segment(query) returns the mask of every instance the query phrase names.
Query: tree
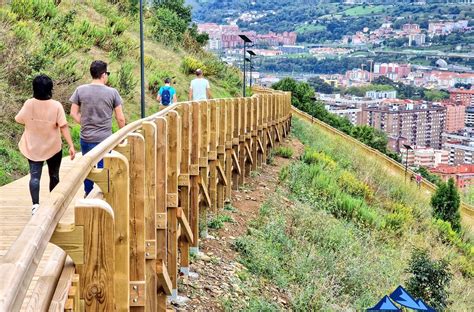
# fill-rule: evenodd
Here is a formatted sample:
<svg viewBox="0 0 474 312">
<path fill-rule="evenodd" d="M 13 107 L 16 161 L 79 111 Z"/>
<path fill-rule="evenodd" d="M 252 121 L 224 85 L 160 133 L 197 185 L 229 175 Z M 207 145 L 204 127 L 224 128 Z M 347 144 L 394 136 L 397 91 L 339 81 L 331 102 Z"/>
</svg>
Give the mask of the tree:
<svg viewBox="0 0 474 312">
<path fill-rule="evenodd" d="M 415 249 L 412 254 L 407 272 L 412 274 L 407 283 L 407 290 L 412 296 L 421 298 L 436 310 L 441 311 L 445 310 L 449 304 L 448 297 L 449 295 L 448 290 L 452 275 L 449 270 L 449 265 L 447 261 L 443 260 L 431 260 L 426 250 Z"/>
<path fill-rule="evenodd" d="M 330 94 L 334 92 L 334 87 L 331 85 L 327 83 L 322 79 L 318 77 L 313 77 L 309 79 L 308 78 L 308 83 L 313 87 L 316 92 L 324 93 L 326 94 Z"/>
<path fill-rule="evenodd" d="M 154 9 L 165 8 L 176 13 L 179 17 L 181 19 L 188 24 L 192 21 L 192 7 L 189 5 L 185 5 L 185 4 L 184 0 L 153 0 L 153 5 Z"/>
<path fill-rule="evenodd" d="M 273 89 L 292 92 L 292 105 L 307 112 L 313 101 L 314 95 L 314 91 L 312 87 L 307 83 L 302 82 L 298 82 L 291 78 L 288 77 L 281 80 L 272 86 Z"/>
<path fill-rule="evenodd" d="M 451 177 L 447 183 L 440 183 L 436 191 L 433 195 L 431 199 L 431 204 L 433 208 L 433 216 L 442 220 L 450 222 L 453 229 L 458 232 L 461 230 L 460 217 L 459 206 L 460 208 L 460 196 L 454 181 Z"/>
</svg>

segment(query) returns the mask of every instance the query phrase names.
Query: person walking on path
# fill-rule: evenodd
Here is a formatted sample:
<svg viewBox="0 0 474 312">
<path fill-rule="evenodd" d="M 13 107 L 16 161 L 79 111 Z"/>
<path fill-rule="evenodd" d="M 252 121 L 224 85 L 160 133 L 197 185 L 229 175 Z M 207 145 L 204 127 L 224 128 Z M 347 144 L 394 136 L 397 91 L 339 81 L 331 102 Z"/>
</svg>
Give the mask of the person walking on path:
<svg viewBox="0 0 474 312">
<path fill-rule="evenodd" d="M 197 69 L 196 71 L 196 75 L 197 77 L 191 81 L 189 92 L 189 100 L 193 100 L 193 101 L 210 99 L 211 97 L 210 85 L 208 80 L 203 77 L 203 73 L 201 69 Z"/>
<path fill-rule="evenodd" d="M 416 183 L 419 190 L 421 186 L 422 177 L 421 174 L 418 173 L 416 176 Z"/>
<path fill-rule="evenodd" d="M 76 89 L 70 99 L 71 105 L 71 115 L 74 120 L 81 125 L 80 138 L 82 155 L 85 155 L 96 146 L 107 138 L 112 135 L 112 119 L 114 112 L 119 128 L 125 127 L 125 119 L 122 107 L 124 102 L 116 89 L 106 86 L 107 81 L 110 74 L 107 70 L 107 63 L 99 60 L 92 62 L 90 69 L 90 73 L 92 77 L 92 83 L 80 86 Z M 86 179 L 84 183 L 85 197 L 92 191 L 94 185 L 93 181 Z M 104 168 L 102 159 L 97 166 L 99 168 Z"/>
<path fill-rule="evenodd" d="M 160 88 L 157 95 L 157 100 L 164 106 L 172 105 L 173 104 L 177 102 L 176 90 L 171 86 L 171 79 L 169 78 L 164 79 L 165 85 L 161 87 Z"/>
<path fill-rule="evenodd" d="M 62 157 L 62 151 L 61 132 L 69 146 L 69 154 L 72 161 L 75 156 L 75 151 L 65 114 L 64 109 L 61 103 L 52 99 L 53 80 L 45 75 L 40 75 L 33 79 L 33 98 L 27 100 L 15 118 L 16 122 L 24 125 L 25 129 L 18 145 L 21 153 L 28 159 L 30 175 L 29 188 L 32 201 L 32 215 L 34 215 L 39 208 L 40 200 L 39 202 L 40 183 L 44 161 L 46 161 L 50 178 L 49 187 L 50 193 L 59 182 L 59 173 Z"/>
</svg>

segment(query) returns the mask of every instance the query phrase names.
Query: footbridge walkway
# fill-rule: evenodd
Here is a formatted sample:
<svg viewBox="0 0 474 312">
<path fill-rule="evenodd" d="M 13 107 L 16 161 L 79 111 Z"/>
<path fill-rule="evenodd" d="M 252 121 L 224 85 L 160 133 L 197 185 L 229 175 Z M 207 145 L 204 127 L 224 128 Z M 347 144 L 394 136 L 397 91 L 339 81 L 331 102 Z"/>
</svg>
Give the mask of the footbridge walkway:
<svg viewBox="0 0 474 312">
<path fill-rule="evenodd" d="M 205 237 L 208 214 L 218 214 L 230 198 L 231 192 L 245 182 L 251 171 L 256 170 L 265 162 L 269 151 L 289 133 L 291 118 L 291 94 L 257 88 L 252 97 L 178 103 L 149 117 L 131 123 L 107 139 L 86 155 L 70 161 L 65 160 L 61 169 L 61 181 L 52 193 L 47 193 L 47 186 L 42 184 L 41 209 L 31 218 L 27 176 L 0 188 L 0 311 L 166 311 L 168 298 L 177 296 L 178 277 L 189 273 L 190 254 L 198 252 L 200 238 Z M 87 198 L 83 199 L 82 182 L 86 177 L 96 182 L 95 190 Z M 104 169 L 95 169 L 95 163 L 104 158 Z"/>
</svg>

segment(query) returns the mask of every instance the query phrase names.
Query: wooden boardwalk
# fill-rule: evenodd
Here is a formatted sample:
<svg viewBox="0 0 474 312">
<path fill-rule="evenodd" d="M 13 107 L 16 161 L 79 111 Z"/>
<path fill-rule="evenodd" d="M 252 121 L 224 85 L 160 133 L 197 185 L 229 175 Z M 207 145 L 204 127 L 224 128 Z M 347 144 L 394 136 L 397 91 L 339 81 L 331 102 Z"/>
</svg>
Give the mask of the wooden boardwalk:
<svg viewBox="0 0 474 312">
<path fill-rule="evenodd" d="M 19 235 L 31 217 L 31 199 L 29 193 L 29 175 L 4 186 L 0 187 L 0 257 L 4 256 L 10 247 Z M 20 311 L 32 311 L 29 307 L 30 300 L 35 300 L 32 295 L 36 287 L 41 287 L 37 284 L 39 279 L 48 269 L 48 264 L 54 263 L 54 258 L 65 254 L 60 248 L 52 244 L 48 244 L 48 246 L 37 269 L 28 289 L 25 299 Z M 49 178 L 47 166 L 44 166 L 41 180 L 40 197 L 40 203 L 46 199 L 49 195 Z M 69 157 L 63 158 L 60 173 L 60 180 L 64 179 L 77 161 L 81 158 L 80 152 L 74 161 L 70 161 Z M 74 200 L 63 217 L 63 220 L 73 220 L 73 210 Z M 76 195 L 77 199 L 83 198 L 82 188 Z"/>
<path fill-rule="evenodd" d="M 199 238 L 207 235 L 207 219 L 221 213 L 233 190 L 243 185 L 250 174 L 264 164 L 272 149 L 288 135 L 291 124 L 291 93 L 256 88 L 253 97 L 226 99 L 218 99 L 177 103 L 149 117 L 132 122 L 100 144 L 89 153 L 72 161 L 64 157 L 60 173 L 60 182 L 53 192 L 48 191 L 49 178 L 46 166 L 42 174 L 39 211 L 32 218 L 28 176 L 0 188 L 0 312 L 21 311 L 166 311 L 170 300 L 176 300 L 178 293 L 177 280 L 190 272 L 190 254 L 199 252 Z M 83 181 L 86 177 L 94 181 L 101 189 L 83 200 Z M 104 168 L 99 170 L 92 169 L 100 159 L 104 159 Z"/>
</svg>

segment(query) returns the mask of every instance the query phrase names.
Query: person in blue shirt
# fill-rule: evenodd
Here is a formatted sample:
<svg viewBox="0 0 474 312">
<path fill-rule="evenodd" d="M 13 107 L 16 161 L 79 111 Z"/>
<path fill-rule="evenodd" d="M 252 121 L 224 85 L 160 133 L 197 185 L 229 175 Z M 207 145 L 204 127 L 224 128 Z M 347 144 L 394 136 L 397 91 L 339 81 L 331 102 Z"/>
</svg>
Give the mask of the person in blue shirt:
<svg viewBox="0 0 474 312">
<path fill-rule="evenodd" d="M 157 95 L 157 99 L 162 105 L 167 106 L 173 104 L 177 102 L 177 98 L 175 89 L 171 86 L 171 80 L 170 78 L 166 78 L 164 82 L 165 82 L 165 85 L 161 87 L 160 88 Z"/>
</svg>

